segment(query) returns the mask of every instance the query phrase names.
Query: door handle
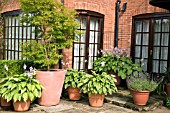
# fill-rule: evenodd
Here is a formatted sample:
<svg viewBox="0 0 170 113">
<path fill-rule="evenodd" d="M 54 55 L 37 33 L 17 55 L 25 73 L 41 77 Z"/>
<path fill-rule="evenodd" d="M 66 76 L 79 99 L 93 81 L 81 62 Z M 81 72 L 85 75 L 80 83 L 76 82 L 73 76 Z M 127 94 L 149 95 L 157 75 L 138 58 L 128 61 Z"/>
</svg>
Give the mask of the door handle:
<svg viewBox="0 0 170 113">
<path fill-rule="evenodd" d="M 153 51 L 151 49 L 150 51 L 150 55 L 152 55 Z"/>
</svg>

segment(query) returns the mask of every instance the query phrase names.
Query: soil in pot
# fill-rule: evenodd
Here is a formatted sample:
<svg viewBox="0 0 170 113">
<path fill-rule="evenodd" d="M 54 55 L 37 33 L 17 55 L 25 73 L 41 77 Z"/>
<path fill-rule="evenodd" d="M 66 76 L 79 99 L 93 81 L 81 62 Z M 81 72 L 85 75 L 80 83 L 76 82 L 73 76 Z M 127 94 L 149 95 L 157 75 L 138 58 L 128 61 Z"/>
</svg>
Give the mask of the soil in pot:
<svg viewBox="0 0 170 113">
<path fill-rule="evenodd" d="M 133 97 L 134 103 L 137 105 L 143 106 L 146 105 L 147 102 L 149 98 L 150 91 L 136 91 L 132 89 L 130 89 L 131 91 L 131 93 Z"/>
<path fill-rule="evenodd" d="M 95 107 L 99 107 L 103 106 L 104 100 L 105 95 L 103 94 L 91 94 L 89 97 L 89 102 L 90 106 Z"/>
<path fill-rule="evenodd" d="M 26 102 L 22 101 L 21 102 L 19 101 L 13 102 L 14 110 L 20 112 L 27 111 L 30 107 L 30 100 L 29 98 Z"/>
<path fill-rule="evenodd" d="M 79 88 L 69 87 L 68 88 L 68 92 L 70 101 L 71 100 L 80 100 L 81 97 L 80 90 Z"/>
<path fill-rule="evenodd" d="M 42 97 L 38 99 L 38 103 L 41 105 L 46 106 L 50 106 L 59 104 L 60 98 L 62 91 L 63 86 L 66 72 L 65 70 L 59 70 L 55 71 L 38 71 L 36 77 L 40 82 L 46 89 L 42 91 Z"/>
</svg>

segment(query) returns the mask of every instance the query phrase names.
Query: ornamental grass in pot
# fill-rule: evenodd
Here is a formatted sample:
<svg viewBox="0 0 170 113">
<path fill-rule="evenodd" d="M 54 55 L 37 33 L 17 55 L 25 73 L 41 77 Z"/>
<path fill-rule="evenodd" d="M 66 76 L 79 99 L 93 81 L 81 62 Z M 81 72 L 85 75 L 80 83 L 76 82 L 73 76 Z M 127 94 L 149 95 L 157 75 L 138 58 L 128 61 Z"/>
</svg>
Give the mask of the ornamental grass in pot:
<svg viewBox="0 0 170 113">
<path fill-rule="evenodd" d="M 87 74 L 84 76 L 83 76 L 81 80 L 82 80 L 82 84 L 77 85 L 80 87 L 81 87 L 81 92 L 86 93 L 88 93 L 89 98 L 89 102 L 90 106 L 94 107 L 98 107 L 103 106 L 103 103 L 105 95 L 109 94 L 113 94 L 112 93 L 117 91 L 117 87 L 115 86 L 114 82 L 116 82 L 115 76 L 113 74 L 112 76 L 107 74 L 108 73 L 103 72 L 102 74 L 97 74 L 96 72 L 92 71 L 92 74 Z"/>
<path fill-rule="evenodd" d="M 62 58 L 62 54 L 59 54 L 59 50 L 72 47 L 71 46 L 71 45 L 75 38 L 75 34 L 77 34 L 77 30 L 78 24 L 75 17 L 76 13 L 76 12 L 67 8 L 60 3 L 54 0 L 20 0 L 21 8 L 23 9 L 23 13 L 21 19 L 22 22 L 24 26 L 24 24 L 37 27 L 36 28 L 35 32 L 37 36 L 37 40 L 35 41 L 28 41 L 22 44 L 23 56 L 25 58 L 29 60 L 33 60 L 35 62 L 33 63 L 41 64 L 41 68 L 37 73 L 36 77 L 40 82 L 47 89 L 42 91 L 42 96 L 38 101 L 40 105 L 44 105 L 48 106 L 60 104 L 59 103 L 66 72 L 66 70 L 52 69 L 53 66 L 57 64 L 60 58 Z"/>
<path fill-rule="evenodd" d="M 81 80 L 84 75 L 85 77 L 85 74 L 88 74 L 82 71 L 79 71 L 75 69 L 68 69 L 66 75 L 64 83 L 64 88 L 67 89 L 70 101 L 71 100 L 80 100 L 81 96 L 80 89 L 81 88 L 77 87 L 81 85 L 83 80 Z"/>
<path fill-rule="evenodd" d="M 118 85 L 120 85 L 121 79 L 126 79 L 127 76 L 131 75 L 131 73 L 136 71 L 138 72 L 142 72 L 142 68 L 141 68 L 139 63 L 134 63 L 131 59 L 127 50 L 125 49 L 115 47 L 113 50 L 102 50 L 102 56 L 98 58 L 98 59 L 94 61 L 94 69 L 92 69 L 98 73 L 100 73 L 105 72 L 109 74 L 113 74 L 116 75 L 117 81 L 115 84 Z"/>
<path fill-rule="evenodd" d="M 134 103 L 137 105 L 142 105 L 140 106 L 146 105 L 147 101 L 148 101 L 150 92 L 154 91 L 158 86 L 160 83 L 161 81 L 162 83 L 161 79 L 158 80 L 154 79 L 153 74 L 150 73 L 149 75 L 149 73 L 133 72 L 130 77 L 129 75 L 126 80 L 127 80 L 127 83 L 128 87 L 131 91 L 131 93 L 133 97 Z"/>
<path fill-rule="evenodd" d="M 39 81 L 35 79 L 35 70 L 31 68 L 30 69 L 29 73 L 28 71 L 22 74 L 14 74 L 16 75 L 6 77 L 1 80 L 0 85 L 0 92 L 1 98 L 8 100 L 6 101 L 8 102 L 12 100 L 13 102 L 14 110 L 17 111 L 21 112 L 22 111 L 27 111 L 29 109 L 30 105 L 30 103 L 36 99 L 36 98 L 40 98 L 42 94 L 42 89 L 45 89 L 40 83 Z"/>
</svg>

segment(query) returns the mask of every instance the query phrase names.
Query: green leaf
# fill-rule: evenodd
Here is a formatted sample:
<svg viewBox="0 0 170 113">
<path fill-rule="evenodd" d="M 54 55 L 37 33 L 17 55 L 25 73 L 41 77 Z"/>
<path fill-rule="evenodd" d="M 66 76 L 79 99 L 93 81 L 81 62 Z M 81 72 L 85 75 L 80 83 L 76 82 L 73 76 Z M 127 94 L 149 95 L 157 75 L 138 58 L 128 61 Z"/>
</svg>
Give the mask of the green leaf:
<svg viewBox="0 0 170 113">
<path fill-rule="evenodd" d="M 14 102 L 16 102 L 19 98 L 20 94 L 16 93 L 13 97 Z"/>
<path fill-rule="evenodd" d="M 26 102 L 28 99 L 28 93 L 26 92 L 24 93 L 23 94 L 23 100 Z"/>
<path fill-rule="evenodd" d="M 29 98 L 32 102 L 33 101 L 35 97 L 33 93 L 29 92 Z"/>
</svg>

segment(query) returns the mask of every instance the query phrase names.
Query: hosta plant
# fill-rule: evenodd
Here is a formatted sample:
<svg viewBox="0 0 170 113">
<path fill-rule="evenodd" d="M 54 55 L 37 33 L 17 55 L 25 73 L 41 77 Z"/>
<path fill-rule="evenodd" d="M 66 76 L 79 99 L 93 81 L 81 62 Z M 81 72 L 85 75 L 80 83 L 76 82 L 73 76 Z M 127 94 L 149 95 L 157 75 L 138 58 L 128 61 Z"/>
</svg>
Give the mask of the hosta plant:
<svg viewBox="0 0 170 113">
<path fill-rule="evenodd" d="M 119 48 L 117 48 L 117 47 L 112 50 L 106 50 L 101 52 L 103 53 L 101 57 L 94 61 L 94 71 L 98 73 L 100 73 L 104 72 L 109 73 L 109 71 L 113 71 L 116 75 L 117 72 L 118 76 L 119 76 L 123 79 L 125 79 L 127 75 L 128 76 L 133 72 L 141 72 L 143 71 L 139 63 L 134 63 L 131 59 L 129 55 L 127 50 Z"/>
<path fill-rule="evenodd" d="M 81 87 L 81 92 L 86 93 L 88 93 L 90 96 L 93 92 L 93 94 L 102 94 L 106 95 L 108 94 L 112 94 L 112 93 L 117 91 L 117 87 L 115 86 L 114 82 L 116 82 L 116 79 L 114 78 L 115 76 L 113 75 L 111 76 L 104 72 L 102 74 L 98 74 L 93 71 L 92 70 L 92 74 L 87 74 L 84 76 L 83 76 L 81 80 L 82 80 L 82 84 L 81 84 L 77 86 Z"/>
<path fill-rule="evenodd" d="M 82 80 L 81 80 L 83 76 L 87 74 L 88 73 L 82 72 L 84 71 L 79 71 L 75 69 L 68 69 L 66 75 L 64 83 L 64 88 L 67 89 L 68 87 L 72 87 L 76 88 L 75 87 L 79 88 L 78 85 L 79 87 L 82 83 Z"/>
<path fill-rule="evenodd" d="M 8 76 L 5 78 L 3 78 L 0 82 L 0 94 L 1 98 L 6 99 L 8 103 L 11 100 L 15 101 L 13 102 L 20 101 L 24 101 L 26 102 L 29 98 L 31 102 L 32 101 L 37 98 L 40 98 L 41 96 L 41 92 L 43 88 L 44 90 L 44 88 L 40 83 L 37 79 L 36 81 L 34 74 L 35 76 L 35 70 L 31 68 L 31 71 L 23 73 L 24 74 L 17 74 L 12 76 Z"/>
</svg>

